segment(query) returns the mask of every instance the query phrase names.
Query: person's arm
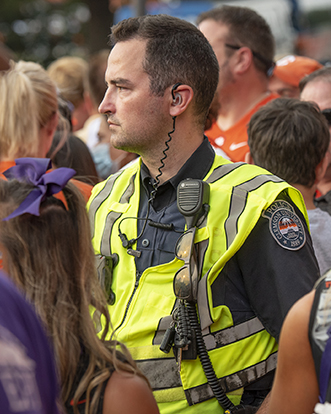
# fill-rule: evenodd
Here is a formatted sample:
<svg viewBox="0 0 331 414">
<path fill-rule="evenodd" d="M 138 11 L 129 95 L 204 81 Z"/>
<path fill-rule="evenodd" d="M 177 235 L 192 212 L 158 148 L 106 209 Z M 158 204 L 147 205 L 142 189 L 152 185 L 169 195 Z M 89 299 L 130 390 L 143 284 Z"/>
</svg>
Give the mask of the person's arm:
<svg viewBox="0 0 331 414">
<path fill-rule="evenodd" d="M 148 385 L 141 377 L 129 373 L 119 372 L 115 371 L 107 383 L 104 396 L 103 410 L 103 414 L 160 414 L 155 400 L 153 394 Z"/>
<path fill-rule="evenodd" d="M 310 414 L 314 411 L 314 407 L 318 400 L 319 390 L 308 334 L 309 319 L 315 292 L 313 291 L 297 302 L 290 310 L 284 322 L 280 337 L 277 369 L 268 407 L 268 414 Z M 262 414 L 261 407 L 257 414 Z"/>
</svg>

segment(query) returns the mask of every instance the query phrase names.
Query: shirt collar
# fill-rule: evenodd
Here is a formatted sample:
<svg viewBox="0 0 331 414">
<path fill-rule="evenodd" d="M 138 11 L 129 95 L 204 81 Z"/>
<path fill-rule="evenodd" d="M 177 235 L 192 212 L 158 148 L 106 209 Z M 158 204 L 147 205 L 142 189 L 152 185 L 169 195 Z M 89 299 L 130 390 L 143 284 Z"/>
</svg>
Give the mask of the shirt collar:
<svg viewBox="0 0 331 414">
<path fill-rule="evenodd" d="M 202 143 L 181 168 L 176 175 L 166 182 L 160 185 L 159 188 L 171 185 L 176 190 L 178 185 L 184 178 L 203 179 L 210 169 L 214 160 L 215 153 L 207 137 L 205 135 Z M 142 162 L 141 173 L 141 178 L 144 185 L 146 189 L 150 189 L 152 185 L 152 179 L 150 175 L 149 171 L 146 165 Z"/>
</svg>

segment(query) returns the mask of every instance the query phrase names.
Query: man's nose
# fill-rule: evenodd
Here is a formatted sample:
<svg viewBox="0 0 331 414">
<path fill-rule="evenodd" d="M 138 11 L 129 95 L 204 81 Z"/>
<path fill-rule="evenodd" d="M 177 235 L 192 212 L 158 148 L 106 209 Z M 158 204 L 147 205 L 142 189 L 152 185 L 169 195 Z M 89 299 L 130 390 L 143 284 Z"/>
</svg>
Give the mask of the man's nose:
<svg viewBox="0 0 331 414">
<path fill-rule="evenodd" d="M 103 114 L 111 112 L 112 113 L 116 112 L 115 111 L 115 108 L 113 96 L 109 90 L 107 90 L 105 94 L 103 99 L 98 108 L 98 111 Z"/>
</svg>

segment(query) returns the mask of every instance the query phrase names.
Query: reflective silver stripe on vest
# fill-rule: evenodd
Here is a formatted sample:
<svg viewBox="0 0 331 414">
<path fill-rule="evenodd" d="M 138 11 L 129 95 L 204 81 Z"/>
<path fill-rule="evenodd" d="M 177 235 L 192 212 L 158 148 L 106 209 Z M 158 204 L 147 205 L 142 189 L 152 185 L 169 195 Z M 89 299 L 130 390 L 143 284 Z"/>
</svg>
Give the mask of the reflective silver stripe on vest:
<svg viewBox="0 0 331 414">
<path fill-rule="evenodd" d="M 227 250 L 231 244 L 234 240 L 237 234 L 238 230 L 237 224 L 239 219 L 245 208 L 247 199 L 248 192 L 252 192 L 268 182 L 275 182 L 273 183 L 283 182 L 283 180 L 276 176 L 270 175 L 260 175 L 255 177 L 250 180 L 240 184 L 234 187 L 231 198 L 229 215 L 225 222 L 226 240 L 227 246 Z"/>
<path fill-rule="evenodd" d="M 114 212 L 110 212 L 107 216 L 105 221 L 105 225 L 103 231 L 100 248 L 100 254 L 104 256 L 109 256 L 112 254 L 111 247 L 111 241 L 110 243 L 111 238 L 111 234 L 114 224 L 122 214 L 123 213 Z"/>
<path fill-rule="evenodd" d="M 178 387 L 182 386 L 177 364 L 175 358 L 157 358 L 159 359 L 146 360 L 142 361 L 136 360 L 138 366 L 148 379 L 153 390 L 161 390 Z"/>
<path fill-rule="evenodd" d="M 199 269 L 198 268 L 199 273 L 197 274 L 201 275 L 202 274 L 203 266 L 204 261 L 206 252 L 209 244 L 209 239 L 207 239 L 197 243 L 198 255 L 197 254 L 198 259 L 198 263 Z"/>
<path fill-rule="evenodd" d="M 275 370 L 277 362 L 277 352 L 268 357 L 268 359 L 246 369 L 237 372 L 227 377 L 224 377 L 219 380 L 220 385 L 226 393 L 239 389 L 246 386 L 274 370 Z M 205 401 L 214 397 L 212 390 L 208 384 L 204 384 L 197 387 L 186 390 L 184 390 L 189 405 L 196 404 Z"/>
<path fill-rule="evenodd" d="M 210 184 L 222 178 L 226 175 L 230 173 L 245 163 L 241 162 L 236 162 L 238 163 L 234 163 L 224 164 L 218 167 L 214 170 L 206 181 L 206 182 Z"/>
<path fill-rule="evenodd" d="M 275 183 L 284 182 L 282 179 L 274 175 L 266 175 L 262 174 L 264 175 L 259 175 L 255 177 L 250 180 L 236 186 L 236 188 L 238 188 L 247 191 L 247 192 L 256 190 L 257 189 L 266 183 L 271 181 Z"/>
<path fill-rule="evenodd" d="M 208 270 L 208 271 L 203 277 L 200 281 L 198 285 L 198 310 L 200 321 L 200 323 L 202 331 L 208 327 L 214 322 L 212 318 L 211 317 L 210 311 L 208 303 L 208 291 L 207 287 L 208 277 L 210 272 L 212 268 Z"/>
<path fill-rule="evenodd" d="M 123 171 L 118 171 L 118 172 L 111 176 L 108 180 L 103 188 L 92 201 L 89 208 L 89 216 L 90 222 L 92 239 L 94 237 L 95 225 L 95 216 L 97 211 L 102 204 L 108 197 L 112 189 L 117 178 L 121 175 Z"/>
<path fill-rule="evenodd" d="M 110 243 L 112 230 L 115 222 L 121 217 L 122 213 L 111 211 L 107 216 L 105 221 L 105 225 L 103 231 L 100 248 L 100 253 L 105 256 L 110 256 L 112 252 Z M 132 175 L 129 184 L 123 193 L 118 203 L 125 204 L 129 203 L 130 199 L 134 192 L 134 182 L 136 174 Z M 109 193 L 105 196 L 108 197 Z M 100 199 L 98 200 L 102 203 Z M 95 201 L 93 199 L 92 203 Z"/>
<path fill-rule="evenodd" d="M 129 203 L 130 199 L 133 194 L 135 189 L 134 186 L 134 182 L 136 175 L 135 173 L 133 176 L 131 176 L 129 184 L 127 188 L 122 195 L 119 202 L 123 204 Z"/>
<path fill-rule="evenodd" d="M 239 341 L 265 329 L 260 320 L 256 317 L 249 320 L 234 326 L 216 332 L 210 333 L 203 337 L 208 351 L 217 348 Z"/>
<path fill-rule="evenodd" d="M 226 220 L 224 225 L 225 229 L 226 241 L 226 249 L 228 249 L 237 234 L 238 230 L 237 224 L 239 219 L 245 208 L 247 199 L 247 191 L 239 189 L 235 187 L 232 191 L 229 214 Z"/>
<path fill-rule="evenodd" d="M 147 377 L 153 390 L 171 389 L 182 385 L 178 371 L 178 367 L 174 358 L 164 358 L 160 359 L 143 360 L 143 361 L 136 360 L 137 365 Z M 219 379 L 220 384 L 227 393 L 247 386 L 275 369 L 277 361 L 277 353 L 273 353 L 264 361 L 240 371 Z M 190 405 L 198 403 L 214 397 L 214 396 L 209 384 L 204 384 L 187 390 L 184 390 L 188 401 Z"/>
</svg>

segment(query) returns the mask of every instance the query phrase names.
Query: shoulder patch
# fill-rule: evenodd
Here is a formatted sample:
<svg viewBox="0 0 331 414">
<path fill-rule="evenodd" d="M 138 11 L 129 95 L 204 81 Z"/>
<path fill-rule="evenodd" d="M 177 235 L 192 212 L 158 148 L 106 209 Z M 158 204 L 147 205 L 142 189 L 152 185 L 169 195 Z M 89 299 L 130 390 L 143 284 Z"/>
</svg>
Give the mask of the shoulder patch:
<svg viewBox="0 0 331 414">
<path fill-rule="evenodd" d="M 277 200 L 270 205 L 262 214 L 262 216 L 269 219 L 269 229 L 271 234 L 277 243 L 282 247 L 289 250 L 299 250 L 304 246 L 306 239 L 305 231 L 301 220 L 295 212 L 293 207 L 287 202 L 283 200 Z"/>
</svg>

